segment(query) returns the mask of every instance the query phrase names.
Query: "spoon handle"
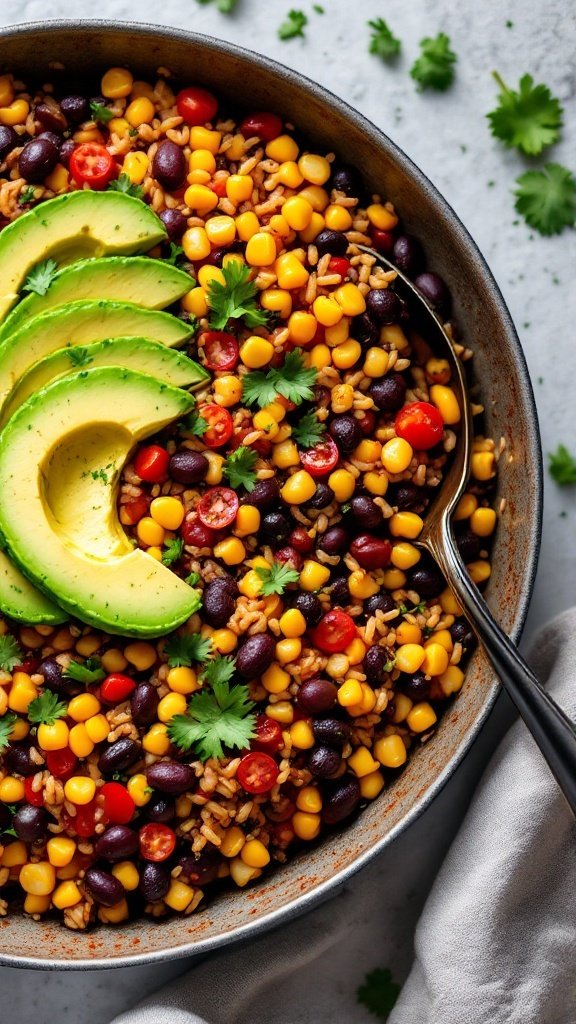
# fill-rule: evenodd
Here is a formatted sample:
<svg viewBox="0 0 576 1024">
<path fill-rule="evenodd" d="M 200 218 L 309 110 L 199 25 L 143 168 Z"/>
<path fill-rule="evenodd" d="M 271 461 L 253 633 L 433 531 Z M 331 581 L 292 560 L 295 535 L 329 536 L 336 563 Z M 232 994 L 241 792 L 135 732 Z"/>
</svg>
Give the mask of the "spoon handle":
<svg viewBox="0 0 576 1024">
<path fill-rule="evenodd" d="M 455 545 L 449 525 L 443 522 L 442 542 L 438 543 L 435 538 L 429 537 L 428 545 L 470 623 L 482 644 L 486 654 L 540 749 L 575 815 L 576 811 L 576 727 L 544 689 L 513 643 L 496 622 L 486 602 L 469 576 Z"/>
</svg>

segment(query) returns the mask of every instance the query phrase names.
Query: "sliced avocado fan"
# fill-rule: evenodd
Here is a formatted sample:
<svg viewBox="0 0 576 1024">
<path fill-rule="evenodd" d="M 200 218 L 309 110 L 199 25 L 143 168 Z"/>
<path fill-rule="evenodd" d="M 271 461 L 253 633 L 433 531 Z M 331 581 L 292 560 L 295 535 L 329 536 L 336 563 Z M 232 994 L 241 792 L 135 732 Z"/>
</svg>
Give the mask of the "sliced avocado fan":
<svg viewBox="0 0 576 1024">
<path fill-rule="evenodd" d="M 56 625 L 64 622 L 69 618 L 68 614 L 53 601 L 38 590 L 19 570 L 4 551 L 0 548 L 0 611 L 5 615 L 17 621 L 30 625 L 43 624 Z"/>
</svg>

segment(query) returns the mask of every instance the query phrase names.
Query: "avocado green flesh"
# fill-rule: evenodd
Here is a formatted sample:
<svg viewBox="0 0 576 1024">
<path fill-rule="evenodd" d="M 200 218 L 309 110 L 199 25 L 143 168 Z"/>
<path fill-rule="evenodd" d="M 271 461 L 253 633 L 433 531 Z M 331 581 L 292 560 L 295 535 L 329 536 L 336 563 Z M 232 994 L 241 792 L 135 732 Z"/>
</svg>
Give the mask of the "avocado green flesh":
<svg viewBox="0 0 576 1024">
<path fill-rule="evenodd" d="M 0 427 L 4 425 L 19 407 L 30 397 L 53 381 L 63 376 L 68 376 L 80 370 L 104 366 L 126 367 L 155 377 L 159 380 L 180 387 L 202 384 L 209 376 L 201 366 L 181 353 L 149 339 L 138 337 L 121 337 L 102 341 L 84 347 L 62 348 L 33 364 L 27 372 L 22 375 L 8 396 L 0 411 Z M 2 353 L 0 353 L 0 382 L 4 380 Z M 4 390 L 4 384 L 0 383 L 0 397 Z"/>
<path fill-rule="evenodd" d="M 111 256 L 106 258 L 82 260 L 57 272 L 44 296 L 33 293 L 22 299 L 0 326 L 0 344 L 4 344 L 6 338 L 33 318 L 50 310 L 83 300 L 108 300 L 131 303 L 149 310 L 159 310 L 171 305 L 186 293 L 191 287 L 191 278 L 186 272 L 161 260 L 152 259 L 146 256 L 124 257 Z M 0 234 L 0 241 L 4 233 L 10 228 L 5 228 Z"/>
<path fill-rule="evenodd" d="M 44 624 L 50 625 L 62 623 L 68 619 L 68 614 L 46 596 L 39 592 L 2 550 L 0 550 L 0 611 L 5 615 L 20 622 L 31 625 Z"/>
<path fill-rule="evenodd" d="M 83 371 L 55 382 L 24 403 L 7 424 L 0 438 L 0 528 L 11 556 L 30 580 L 72 615 L 100 629 L 125 635 L 155 637 L 172 631 L 192 615 L 200 605 L 198 594 L 169 569 L 140 549 L 132 549 L 117 519 L 116 506 L 119 473 L 135 443 L 188 413 L 194 404 L 190 394 L 147 375 L 116 367 L 102 367 Z"/>
<path fill-rule="evenodd" d="M 33 266 L 52 257 L 60 266 L 87 257 L 143 253 L 167 237 L 163 224 L 151 208 L 141 201 L 124 193 L 114 191 L 100 192 L 83 190 L 62 195 L 39 205 L 8 225 L 0 234 L 0 320 L 4 319 L 9 310 L 18 301 L 18 294 Z"/>
</svg>

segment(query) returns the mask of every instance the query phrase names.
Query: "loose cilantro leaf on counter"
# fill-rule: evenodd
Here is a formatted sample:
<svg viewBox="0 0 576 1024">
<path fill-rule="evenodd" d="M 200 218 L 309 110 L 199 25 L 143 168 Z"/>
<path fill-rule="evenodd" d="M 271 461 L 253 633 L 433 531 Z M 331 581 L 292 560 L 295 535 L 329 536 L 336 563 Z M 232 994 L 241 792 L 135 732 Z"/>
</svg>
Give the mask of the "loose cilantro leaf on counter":
<svg viewBox="0 0 576 1024">
<path fill-rule="evenodd" d="M 558 485 L 565 486 L 576 484 L 576 459 L 563 444 L 559 444 L 556 452 L 548 454 L 549 462 L 549 473 Z"/>
<path fill-rule="evenodd" d="M 207 684 L 213 687 L 219 683 L 227 683 L 233 677 L 235 669 L 235 662 L 233 658 L 218 655 L 207 663 L 201 674 L 202 680 Z"/>
<path fill-rule="evenodd" d="M 121 192 L 136 198 L 141 199 L 143 194 L 143 186 L 134 184 L 126 173 L 121 173 L 118 178 L 110 182 L 107 187 L 108 190 Z"/>
<path fill-rule="evenodd" d="M 401 41 L 395 37 L 387 24 L 382 18 L 369 21 L 368 24 L 372 31 L 369 48 L 369 52 L 382 58 L 383 60 L 388 61 L 398 55 L 401 49 Z"/>
<path fill-rule="evenodd" d="M 516 197 L 515 209 L 523 215 L 527 223 L 544 235 L 550 235 L 560 233 L 564 227 L 573 226 L 576 222 L 576 179 L 570 170 L 556 163 L 546 163 L 542 171 L 527 171 L 516 179 L 517 188 L 514 193 Z"/>
<path fill-rule="evenodd" d="M 278 368 L 272 368 L 265 374 L 261 371 L 253 371 L 247 374 L 242 378 L 244 403 L 249 405 L 256 404 L 263 408 L 273 402 L 278 393 L 298 406 L 303 401 L 313 399 L 312 385 L 315 383 L 317 374 L 315 369 L 305 367 L 301 352 L 296 349 L 287 355 L 282 366 Z"/>
<path fill-rule="evenodd" d="M 238 4 L 238 0 L 217 0 L 217 8 L 219 12 L 225 14 L 229 14 L 233 12 Z"/>
<path fill-rule="evenodd" d="M 278 37 L 284 41 L 299 37 L 304 37 L 304 28 L 308 23 L 308 19 L 305 13 L 300 10 L 293 9 L 289 11 L 285 21 L 278 27 Z"/>
<path fill-rule="evenodd" d="M 0 669 L 4 671 L 9 672 L 18 665 L 22 664 L 23 658 L 23 653 L 18 643 L 14 637 L 8 634 L 0 636 Z"/>
<path fill-rule="evenodd" d="M 509 89 L 498 72 L 493 72 L 493 76 L 500 88 L 499 105 L 486 116 L 490 122 L 492 134 L 507 146 L 517 148 L 527 155 L 538 155 L 547 147 L 557 141 L 562 123 L 563 110 L 559 102 L 551 93 L 547 86 L 543 84 L 534 85 L 533 79 L 528 73 L 520 79 L 518 90 Z"/>
<path fill-rule="evenodd" d="M 257 479 L 254 467 L 258 459 L 258 454 L 255 450 L 245 446 L 241 445 L 226 458 L 223 467 L 223 473 L 227 478 L 231 487 L 234 489 L 242 485 L 249 492 L 253 491 Z"/>
<path fill-rule="evenodd" d="M 18 198 L 18 202 L 20 206 L 26 205 L 34 201 L 35 197 L 35 188 L 32 186 L 26 186 L 21 192 Z"/>
<path fill-rule="evenodd" d="M 52 257 L 40 262 L 33 267 L 27 276 L 21 290 L 24 292 L 33 292 L 41 296 L 45 295 L 58 269 L 56 261 Z"/>
<path fill-rule="evenodd" d="M 191 697 L 186 714 L 174 716 L 168 724 L 167 730 L 171 741 L 183 751 L 194 749 L 202 760 L 224 757 L 224 748 L 245 749 L 255 734 L 255 715 L 252 711 L 254 704 L 250 701 L 248 687 L 244 685 L 230 685 L 226 682 L 218 681 L 213 684 L 213 692 L 205 691 L 197 692 Z"/>
<path fill-rule="evenodd" d="M 53 725 L 57 719 L 64 717 L 67 713 L 67 703 L 58 700 L 58 696 L 49 690 L 46 690 L 37 697 L 32 700 L 28 707 L 27 712 L 29 721 L 34 724 L 40 724 Z"/>
<path fill-rule="evenodd" d="M 8 747 L 10 735 L 14 725 L 17 720 L 17 716 L 12 712 L 7 712 L 0 720 L 0 754 Z"/>
<path fill-rule="evenodd" d="M 99 682 L 105 678 L 106 673 L 102 668 L 99 658 L 89 657 L 83 665 L 72 660 L 63 673 L 63 676 L 86 685 L 90 685 Z"/>
<path fill-rule="evenodd" d="M 242 319 L 246 327 L 253 328 L 265 325 L 268 319 L 266 311 L 259 306 L 257 300 L 258 289 L 250 276 L 251 271 L 248 266 L 237 261 L 233 261 L 222 267 L 225 284 L 213 279 L 209 284 L 210 326 L 216 330 L 223 330 L 230 319 Z"/>
<path fill-rule="evenodd" d="M 445 33 L 440 33 L 434 38 L 427 37 L 420 41 L 421 54 L 410 70 L 411 77 L 417 82 L 420 90 L 430 88 L 440 91 L 444 91 L 451 85 L 454 78 L 454 65 L 457 61 L 457 57 L 450 48 L 451 40 Z"/>
<path fill-rule="evenodd" d="M 288 565 L 275 562 L 270 568 L 257 567 L 255 571 L 263 582 L 261 590 L 262 596 L 269 596 L 273 594 L 283 594 L 288 584 L 299 581 L 299 572 Z"/>
<path fill-rule="evenodd" d="M 93 120 L 98 123 L 102 124 L 106 124 L 116 116 L 114 112 L 104 105 L 96 103 L 95 101 L 90 101 L 90 112 Z"/>
<path fill-rule="evenodd" d="M 202 637 L 198 634 L 174 635 L 165 643 L 164 652 L 168 657 L 168 666 L 173 667 L 185 666 L 190 667 L 193 663 L 204 662 L 212 653 L 212 643 L 210 639 Z"/>
<path fill-rule="evenodd" d="M 319 420 L 314 412 L 311 411 L 304 414 L 292 430 L 292 437 L 300 447 L 308 449 L 315 446 L 321 439 L 326 429 L 325 424 Z"/>
<path fill-rule="evenodd" d="M 401 986 L 394 981 L 390 970 L 386 968 L 376 968 L 367 974 L 363 985 L 358 988 L 357 993 L 358 1002 L 362 1003 L 368 1010 L 382 1021 L 386 1021 L 397 1000 Z"/>
<path fill-rule="evenodd" d="M 182 538 L 176 537 L 169 541 L 166 545 L 162 555 L 162 563 L 167 566 L 171 566 L 175 562 L 182 556 L 184 545 Z"/>
</svg>

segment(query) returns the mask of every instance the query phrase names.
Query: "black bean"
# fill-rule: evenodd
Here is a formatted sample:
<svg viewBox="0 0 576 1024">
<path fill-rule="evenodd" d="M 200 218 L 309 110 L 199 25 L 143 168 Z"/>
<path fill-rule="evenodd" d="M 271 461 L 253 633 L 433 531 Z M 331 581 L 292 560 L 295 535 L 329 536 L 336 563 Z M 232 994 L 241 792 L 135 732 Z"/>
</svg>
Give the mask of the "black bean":
<svg viewBox="0 0 576 1024">
<path fill-rule="evenodd" d="M 371 319 L 378 325 L 382 326 L 397 323 L 401 316 L 402 312 L 402 305 L 400 299 L 389 287 L 385 289 L 376 289 L 369 292 L 366 299 L 366 309 Z"/>
<path fill-rule="evenodd" d="M 202 453 L 190 451 L 183 449 L 176 452 L 171 456 L 169 466 L 169 476 L 180 483 L 187 485 L 194 484 L 204 480 L 209 467 L 209 461 Z"/>
<path fill-rule="evenodd" d="M 255 506 L 261 511 L 278 504 L 280 500 L 280 494 L 278 482 L 273 478 L 263 480 L 259 480 L 251 492 L 245 495 L 241 500 L 243 504 L 247 503 Z"/>
<path fill-rule="evenodd" d="M 322 817 L 325 824 L 334 825 L 339 823 L 351 815 L 357 807 L 361 797 L 359 780 L 351 776 L 346 776 L 326 787 L 323 804 Z"/>
<path fill-rule="evenodd" d="M 158 214 L 163 223 L 170 241 L 179 242 L 187 228 L 187 219 L 180 211 L 173 209 L 167 209 Z"/>
<path fill-rule="evenodd" d="M 338 691 L 336 685 L 328 679 L 316 677 L 302 682 L 297 693 L 296 702 L 301 709 L 310 714 L 321 714 L 333 709 L 336 704 Z"/>
<path fill-rule="evenodd" d="M 363 529 L 374 529 L 381 525 L 383 520 L 383 514 L 381 509 L 370 497 L 363 495 L 358 495 L 352 498 L 351 505 L 351 514 L 357 524 Z"/>
<path fill-rule="evenodd" d="M 339 752 L 332 747 L 326 746 L 319 746 L 314 748 L 308 757 L 307 766 L 310 772 L 316 777 L 326 779 L 334 777 L 340 769 L 341 763 L 341 756 Z"/>
<path fill-rule="evenodd" d="M 333 168 L 330 184 L 331 188 L 344 193 L 346 196 L 359 198 L 361 196 L 363 187 L 361 177 L 357 169 L 351 165 L 343 163 L 338 163 Z"/>
<path fill-rule="evenodd" d="M 19 137 L 12 127 L 8 126 L 0 126 L 0 160 L 3 160 L 8 153 L 19 144 Z"/>
<path fill-rule="evenodd" d="M 151 723 L 155 720 L 158 703 L 158 697 L 156 688 L 148 683 L 140 683 L 133 692 L 131 698 L 131 712 L 134 723 L 138 725 L 146 725 Z"/>
<path fill-rule="evenodd" d="M 362 439 L 362 432 L 356 418 L 349 414 L 342 414 L 334 417 L 329 426 L 329 433 L 336 443 L 339 449 L 343 454 L 347 454 L 353 451 L 360 443 Z"/>
<path fill-rule="evenodd" d="M 471 562 L 478 558 L 481 548 L 481 542 L 479 537 L 470 530 L 465 529 L 456 533 L 456 542 L 460 555 L 465 563 Z"/>
<path fill-rule="evenodd" d="M 432 307 L 442 313 L 446 313 L 450 310 L 451 300 L 450 293 L 443 279 L 438 275 L 432 272 L 426 272 L 417 276 L 414 283 L 418 289 L 427 300 Z"/>
<path fill-rule="evenodd" d="M 419 566 L 410 572 L 409 577 L 409 587 L 417 592 L 421 598 L 427 599 L 437 596 L 446 586 L 444 578 L 438 569 L 434 566 Z"/>
<path fill-rule="evenodd" d="M 334 493 L 328 485 L 322 481 L 316 484 L 316 490 L 312 496 L 306 503 L 306 508 L 318 510 L 325 508 L 334 501 Z"/>
<path fill-rule="evenodd" d="M 6 805 L 0 802 L 0 843 L 4 844 L 5 840 L 1 837 L 3 833 L 12 826 L 12 816 Z"/>
<path fill-rule="evenodd" d="M 252 679 L 262 675 L 272 664 L 275 654 L 275 642 L 270 634 L 264 633 L 249 637 L 242 645 L 236 657 L 236 670 L 246 679 Z"/>
<path fill-rule="evenodd" d="M 391 492 L 387 499 L 391 505 L 395 505 L 399 511 L 407 511 L 422 512 L 426 507 L 426 493 L 424 489 L 411 483 L 401 483 Z"/>
<path fill-rule="evenodd" d="M 24 147 L 19 157 L 18 165 L 20 174 L 30 183 L 41 183 L 54 168 L 58 160 L 58 149 L 50 140 L 39 138 L 30 140 Z"/>
<path fill-rule="evenodd" d="M 368 394 L 376 406 L 380 411 L 389 412 L 398 410 L 404 403 L 407 387 L 404 378 L 398 373 L 391 373 L 372 384 L 368 390 Z"/>
<path fill-rule="evenodd" d="M 54 658 L 48 658 L 43 661 L 38 668 L 38 672 L 43 675 L 46 687 L 54 692 L 64 696 L 71 697 L 77 695 L 82 692 L 84 686 L 76 681 L 63 675 L 63 669 Z"/>
<path fill-rule="evenodd" d="M 348 242 L 345 235 L 341 232 L 328 229 L 324 229 L 314 238 L 314 245 L 317 249 L 320 257 L 329 254 L 333 256 L 345 256 L 348 246 Z"/>
<path fill-rule="evenodd" d="M 362 344 L 370 347 L 378 345 L 380 340 L 380 330 L 369 314 L 365 312 L 355 317 L 352 322 L 351 331 L 351 336 Z"/>
<path fill-rule="evenodd" d="M 61 99 L 60 104 L 60 108 L 69 124 L 79 124 L 90 118 L 90 109 L 88 101 L 85 97 L 78 95 L 70 95 Z"/>
<path fill-rule="evenodd" d="M 35 120 L 39 122 L 46 131 L 52 132 L 61 135 L 66 130 L 67 124 L 66 119 L 59 107 L 53 107 L 46 104 L 42 103 L 37 105 L 34 111 Z"/>
<path fill-rule="evenodd" d="M 167 138 L 158 147 L 152 162 L 152 173 L 165 189 L 172 192 L 178 189 L 185 180 L 187 167 L 184 153 L 182 148 Z"/>
<path fill-rule="evenodd" d="M 24 804 L 18 808 L 12 820 L 12 824 L 17 834 L 18 838 L 26 842 L 36 842 L 44 839 L 46 835 L 47 831 L 48 818 L 46 812 L 42 807 L 38 807 L 28 804 Z"/>
<path fill-rule="evenodd" d="M 142 756 L 141 745 L 134 740 L 127 737 L 123 737 L 108 746 L 101 754 L 98 761 L 98 767 L 102 774 L 107 774 L 124 770 L 134 763 Z"/>
<path fill-rule="evenodd" d="M 345 607 L 351 603 L 351 596 L 349 591 L 346 577 L 339 577 L 334 582 L 331 588 L 330 595 L 331 605 Z"/>
<path fill-rule="evenodd" d="M 175 802 L 171 798 L 164 796 L 156 796 L 146 805 L 145 812 L 149 820 L 160 823 L 168 823 L 175 817 L 176 811 Z"/>
<path fill-rule="evenodd" d="M 169 890 L 171 881 L 170 873 L 160 863 L 148 862 L 143 865 L 141 872 L 139 887 L 140 891 L 146 900 L 150 902 L 154 902 L 163 898 Z"/>
<path fill-rule="evenodd" d="M 367 651 L 363 663 L 363 667 L 368 683 L 374 686 L 380 686 L 385 680 L 386 673 L 385 668 L 390 659 L 389 654 L 386 649 L 378 646 L 372 646 Z"/>
<path fill-rule="evenodd" d="M 139 841 L 137 833 L 125 825 L 116 824 L 109 827 L 97 840 L 94 847 L 96 855 L 110 861 L 118 861 L 133 856 L 139 848 Z"/>
<path fill-rule="evenodd" d="M 364 611 L 369 615 L 374 615 L 376 611 L 380 610 L 386 614 L 397 608 L 396 604 L 390 594 L 386 591 L 380 591 L 379 593 L 371 596 L 364 601 Z"/>
<path fill-rule="evenodd" d="M 59 157 L 60 161 L 65 167 L 69 168 L 70 159 L 76 147 L 76 145 L 72 139 L 66 139 L 63 143 L 60 149 Z"/>
<path fill-rule="evenodd" d="M 313 389 L 314 399 L 313 399 L 315 406 L 322 408 L 328 408 L 331 403 L 331 393 L 330 389 L 322 385 L 314 385 Z"/>
<path fill-rule="evenodd" d="M 287 539 L 291 531 L 291 524 L 287 517 L 281 513 L 272 511 L 263 516 L 261 521 L 260 530 L 263 535 L 273 543 L 282 543 Z"/>
<path fill-rule="evenodd" d="M 35 137 L 38 140 L 46 140 L 52 143 L 59 152 L 63 143 L 63 137 L 51 131 L 45 131 Z"/>
<path fill-rule="evenodd" d="M 218 852 L 203 852 L 197 857 L 190 855 L 183 856 L 179 860 L 179 866 L 183 869 L 180 878 L 195 886 L 202 886 L 210 883 L 217 878 L 221 859 Z"/>
<path fill-rule="evenodd" d="M 401 271 L 409 277 L 413 277 L 419 273 L 424 263 L 424 258 L 421 246 L 417 239 L 409 235 L 401 235 L 396 240 L 393 249 L 392 259 L 400 271 Z"/>
<path fill-rule="evenodd" d="M 460 643 L 467 654 L 475 649 L 477 643 L 475 635 L 466 620 L 461 619 L 454 622 L 449 630 L 454 643 Z"/>
<path fill-rule="evenodd" d="M 340 554 L 347 546 L 350 539 L 348 533 L 342 526 L 334 526 L 321 536 L 317 542 L 317 547 L 330 555 Z"/>
<path fill-rule="evenodd" d="M 217 628 L 224 626 L 235 611 L 235 601 L 225 580 L 215 579 L 206 585 L 203 595 L 203 615 L 208 625 Z"/>
<path fill-rule="evenodd" d="M 115 876 L 108 872 L 96 867 L 91 867 L 86 870 L 84 879 L 86 887 L 93 898 L 96 902 L 104 906 L 110 907 L 120 902 L 124 896 L 124 889 L 121 883 Z"/>
<path fill-rule="evenodd" d="M 5 766 L 13 773 L 26 777 L 36 774 L 44 766 L 38 765 L 32 761 L 30 754 L 30 743 L 11 743 L 8 749 L 3 755 Z"/>
<path fill-rule="evenodd" d="M 179 763 L 175 761 L 160 761 L 148 767 L 146 772 L 148 784 L 153 788 L 161 792 L 175 795 L 185 792 L 194 786 L 196 776 L 193 769 L 188 765 Z"/>
<path fill-rule="evenodd" d="M 417 672 L 412 675 L 401 676 L 399 682 L 403 692 L 413 701 L 421 701 L 427 697 L 430 689 L 430 683 L 423 672 Z"/>
<path fill-rule="evenodd" d="M 312 594 L 308 593 L 301 593 L 296 598 L 294 602 L 294 607 L 298 609 L 305 618 L 308 627 L 313 627 L 317 625 L 322 615 L 322 606 L 318 598 Z"/>
<path fill-rule="evenodd" d="M 312 726 L 315 739 L 321 744 L 340 749 L 349 741 L 351 733 L 350 727 L 347 723 L 336 718 L 325 718 L 313 721 Z"/>
</svg>

